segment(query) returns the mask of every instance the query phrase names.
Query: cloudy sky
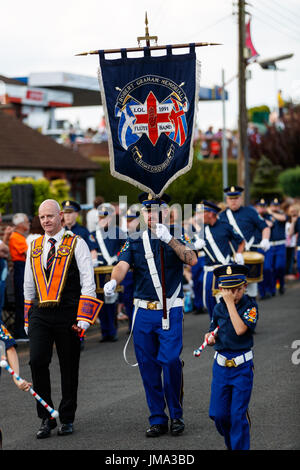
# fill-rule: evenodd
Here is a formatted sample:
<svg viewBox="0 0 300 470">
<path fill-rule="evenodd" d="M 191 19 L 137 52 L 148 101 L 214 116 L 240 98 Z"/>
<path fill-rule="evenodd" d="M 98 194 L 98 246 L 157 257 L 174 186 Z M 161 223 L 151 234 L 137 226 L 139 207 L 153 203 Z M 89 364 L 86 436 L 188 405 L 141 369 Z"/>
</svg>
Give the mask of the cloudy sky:
<svg viewBox="0 0 300 470">
<path fill-rule="evenodd" d="M 0 75 L 11 77 L 26 76 L 32 72 L 48 72 L 60 71 L 91 76 L 97 76 L 98 56 L 74 57 L 78 52 L 110 48 L 133 47 L 137 45 L 137 36 L 143 35 L 145 30 L 144 19 L 147 10 L 150 35 L 158 35 L 158 44 L 171 44 L 191 42 L 220 42 L 222 46 L 197 48 L 197 56 L 202 65 L 201 76 L 201 86 L 211 86 L 221 83 L 221 73 L 224 68 L 226 82 L 237 74 L 238 61 L 237 9 L 232 0 L 163 0 L 115 0 L 111 1 L 95 0 L 53 0 L 49 2 L 30 0 L 18 2 L 3 2 L 1 6 L 1 25 L 0 32 L 1 46 Z M 294 52 L 294 57 L 279 64 L 282 71 L 265 71 L 257 64 L 250 65 L 251 77 L 247 86 L 247 107 L 268 104 L 272 109 L 276 104 L 276 91 L 281 87 L 284 97 L 300 102 L 300 0 L 250 0 L 247 10 L 252 16 L 252 39 L 261 59 Z M 82 109 L 60 110 L 56 118 L 68 118 L 74 123 L 78 118 L 84 128 L 98 126 L 102 112 L 100 106 Z M 211 124 L 216 129 L 222 125 L 222 103 L 201 102 L 199 106 L 199 127 L 204 130 Z M 232 128 L 237 126 L 237 112 L 238 102 L 237 80 L 233 79 L 228 85 L 229 100 L 226 106 L 226 125 Z"/>
</svg>

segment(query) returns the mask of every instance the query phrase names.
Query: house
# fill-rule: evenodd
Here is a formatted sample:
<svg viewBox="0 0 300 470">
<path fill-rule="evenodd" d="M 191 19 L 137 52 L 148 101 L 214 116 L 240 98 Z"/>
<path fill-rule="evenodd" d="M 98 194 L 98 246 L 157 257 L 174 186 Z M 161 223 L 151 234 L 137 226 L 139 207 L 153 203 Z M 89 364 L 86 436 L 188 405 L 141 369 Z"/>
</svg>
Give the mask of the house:
<svg viewBox="0 0 300 470">
<path fill-rule="evenodd" d="M 76 150 L 57 143 L 49 137 L 44 135 L 28 126 L 15 116 L 10 105 L 3 105 L 0 109 L 0 182 L 6 182 L 10 181 L 15 177 L 32 177 L 36 179 L 44 177 L 50 180 L 55 179 L 66 179 L 70 185 L 70 196 L 82 203 L 92 204 L 95 197 L 95 172 L 100 169 L 99 164 L 85 157 Z"/>
</svg>

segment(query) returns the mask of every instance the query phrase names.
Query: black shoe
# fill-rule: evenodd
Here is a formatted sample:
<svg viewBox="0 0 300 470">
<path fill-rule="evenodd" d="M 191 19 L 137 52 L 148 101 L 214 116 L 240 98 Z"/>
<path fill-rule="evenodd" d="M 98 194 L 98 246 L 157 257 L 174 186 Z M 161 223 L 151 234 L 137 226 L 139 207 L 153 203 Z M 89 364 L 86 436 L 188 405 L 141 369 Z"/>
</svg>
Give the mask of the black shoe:
<svg viewBox="0 0 300 470">
<path fill-rule="evenodd" d="M 184 422 L 182 418 L 178 418 L 180 419 L 171 419 L 171 423 L 170 430 L 172 435 L 175 436 L 180 434 L 183 433 L 185 427 Z"/>
<path fill-rule="evenodd" d="M 196 309 L 195 309 L 191 312 L 195 315 L 201 314 L 206 312 L 205 311 L 204 308 L 198 308 Z"/>
<path fill-rule="evenodd" d="M 73 433 L 73 423 L 65 423 L 61 425 L 58 430 L 57 433 L 59 436 L 68 435 Z"/>
<path fill-rule="evenodd" d="M 45 438 L 50 437 L 51 433 L 51 430 L 55 428 L 57 425 L 57 423 L 55 419 L 46 418 L 42 420 L 42 422 L 41 426 L 36 435 L 37 439 L 41 439 Z"/>
<path fill-rule="evenodd" d="M 159 436 L 167 433 L 168 431 L 168 425 L 159 424 L 155 424 L 151 426 L 150 427 L 146 432 L 146 437 L 159 437 Z"/>
<path fill-rule="evenodd" d="M 106 342 L 116 342 L 118 340 L 117 336 L 105 336 L 101 338 L 99 342 L 101 343 Z"/>
</svg>

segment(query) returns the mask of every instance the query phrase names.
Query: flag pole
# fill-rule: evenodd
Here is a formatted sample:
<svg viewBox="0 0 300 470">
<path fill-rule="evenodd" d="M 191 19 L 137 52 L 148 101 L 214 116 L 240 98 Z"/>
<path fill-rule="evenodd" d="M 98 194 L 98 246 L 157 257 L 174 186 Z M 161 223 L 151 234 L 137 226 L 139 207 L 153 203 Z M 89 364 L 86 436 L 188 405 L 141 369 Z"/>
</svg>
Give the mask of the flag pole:
<svg viewBox="0 0 300 470">
<path fill-rule="evenodd" d="M 222 43 L 197 42 L 199 43 L 194 43 L 195 47 L 202 47 L 209 46 L 222 45 Z M 78 53 L 74 55 L 76 56 L 83 56 L 99 54 L 99 50 L 94 50 L 93 51 Z M 183 44 L 175 44 L 171 45 L 172 49 L 185 48 L 186 48 L 190 47 L 190 43 L 187 43 Z M 123 49 L 105 49 L 107 50 L 103 50 L 104 54 L 108 54 L 121 53 Z M 167 48 L 167 45 L 158 45 L 154 46 L 149 46 L 149 50 L 163 50 Z M 143 47 L 134 47 L 130 48 L 126 48 L 127 53 L 128 52 L 139 52 L 143 51 Z"/>
</svg>

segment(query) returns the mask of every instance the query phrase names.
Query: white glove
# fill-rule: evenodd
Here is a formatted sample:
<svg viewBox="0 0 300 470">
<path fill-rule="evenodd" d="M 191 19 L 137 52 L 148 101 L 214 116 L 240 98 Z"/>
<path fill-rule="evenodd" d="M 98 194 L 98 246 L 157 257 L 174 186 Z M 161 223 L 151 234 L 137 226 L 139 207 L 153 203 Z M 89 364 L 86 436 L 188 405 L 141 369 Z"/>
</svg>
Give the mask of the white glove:
<svg viewBox="0 0 300 470">
<path fill-rule="evenodd" d="M 194 243 L 193 244 L 195 249 L 198 250 L 202 250 L 206 245 L 206 243 L 204 239 L 196 239 Z"/>
<path fill-rule="evenodd" d="M 117 283 L 115 279 L 110 280 L 112 281 L 107 282 L 104 286 L 104 295 L 109 297 L 110 296 L 114 295 L 116 286 L 117 286 Z"/>
<path fill-rule="evenodd" d="M 242 253 L 236 253 L 234 257 L 234 259 L 237 264 L 244 265 L 244 259 Z"/>
<path fill-rule="evenodd" d="M 92 259 L 92 261 L 93 267 L 97 267 L 99 263 L 98 259 L 96 258 L 94 259 Z"/>
<path fill-rule="evenodd" d="M 157 223 L 159 224 L 156 224 L 156 234 L 157 238 L 164 242 L 168 244 L 172 238 L 172 236 L 170 233 L 168 229 L 165 225 L 161 224 Z"/>
<path fill-rule="evenodd" d="M 82 329 L 87 330 L 89 328 L 90 324 L 89 322 L 83 321 L 81 320 L 77 322 L 77 326 Z"/>
<path fill-rule="evenodd" d="M 266 252 L 270 247 L 270 243 L 268 239 L 264 238 L 261 241 L 259 246 Z"/>
<path fill-rule="evenodd" d="M 28 336 L 28 326 L 24 326 L 24 330 L 27 336 Z"/>
</svg>

